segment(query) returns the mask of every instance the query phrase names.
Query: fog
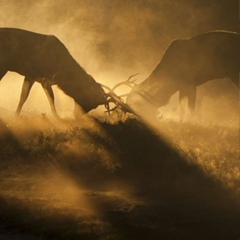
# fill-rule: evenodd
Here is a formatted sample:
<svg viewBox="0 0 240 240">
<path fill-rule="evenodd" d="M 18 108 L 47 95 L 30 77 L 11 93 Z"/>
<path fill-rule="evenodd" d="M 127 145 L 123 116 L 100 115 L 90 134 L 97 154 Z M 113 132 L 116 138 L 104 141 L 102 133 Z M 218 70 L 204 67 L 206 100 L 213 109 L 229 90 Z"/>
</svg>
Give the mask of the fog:
<svg viewBox="0 0 240 240">
<path fill-rule="evenodd" d="M 74 101 L 55 86 L 54 90 L 57 110 L 61 119 L 48 117 L 51 113 L 48 101 L 40 84 L 35 82 L 19 119 L 12 117 L 18 104 L 24 77 L 14 72 L 8 72 L 0 83 L 0 213 L 0 238 L 9 239 L 59 239 L 157 239 L 219 239 L 235 237 L 238 227 L 237 201 L 239 190 L 239 118 L 238 114 L 239 104 L 238 92 L 230 81 L 225 79 L 209 82 L 198 88 L 197 99 L 197 111 L 199 111 L 199 122 L 204 115 L 205 125 L 194 122 L 180 122 L 175 118 L 179 115 L 178 92 L 170 98 L 170 104 L 162 108 L 158 116 L 163 121 L 157 121 L 154 115 L 139 112 L 140 120 L 131 115 L 115 113 L 96 117 L 93 113 L 83 116 L 80 121 L 73 120 Z M 40 33 L 54 35 L 62 41 L 75 59 L 98 82 L 111 87 L 135 73 L 141 73 L 135 76 L 138 82 L 144 81 L 159 63 L 167 47 L 173 39 L 190 37 L 199 33 L 217 29 L 221 29 L 239 32 L 239 1 L 207 0 L 76 0 L 43 0 L 39 1 L 25 0 L 0 0 L 0 27 L 20 28 Z M 215 126 L 221 120 L 232 128 Z M 117 93 L 122 93 L 129 89 L 121 88 Z M 103 113 L 103 108 L 93 112 Z M 26 233 L 38 238 L 27 237 Z"/>
<path fill-rule="evenodd" d="M 108 0 L 78 0 L 60 1 L 48 0 L 38 1 L 24 0 L 20 1 L 14 0 L 0 0 L 0 27 L 13 27 L 25 29 L 41 33 L 55 35 L 63 42 L 80 65 L 99 82 L 111 86 L 133 74 L 139 72 L 138 80 L 142 82 L 151 72 L 160 60 L 166 48 L 173 39 L 178 38 L 188 37 L 198 33 L 215 29 L 223 29 L 237 31 L 239 27 L 238 8 L 238 1 L 227 2 L 222 0 L 210 1 L 204 1 L 190 0 L 169 2 L 165 0 L 140 0 L 136 1 Z M 8 74 L 1 83 L 0 92 L 0 106 L 10 111 L 14 111 L 17 105 L 23 77 L 16 74 L 12 75 Z M 37 83 L 24 107 L 24 111 L 49 113 L 50 109 L 47 101 L 41 88 Z M 71 112 L 73 108 L 73 102 L 56 89 L 55 90 L 58 111 L 62 114 Z M 36 103 L 41 98 L 41 104 Z"/>
</svg>

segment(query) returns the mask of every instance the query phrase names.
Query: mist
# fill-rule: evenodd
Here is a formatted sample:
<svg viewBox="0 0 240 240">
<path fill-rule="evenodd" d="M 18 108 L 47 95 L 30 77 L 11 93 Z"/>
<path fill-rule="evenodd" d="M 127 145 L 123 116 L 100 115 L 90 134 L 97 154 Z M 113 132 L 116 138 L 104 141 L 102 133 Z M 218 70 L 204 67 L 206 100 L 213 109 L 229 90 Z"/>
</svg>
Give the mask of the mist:
<svg viewBox="0 0 240 240">
<path fill-rule="evenodd" d="M 67 2 L 62 0 L 58 1 L 50 0 L 35 2 L 28 0 L 19 1 L 15 0 L 9 1 L 1 0 L 0 27 L 15 27 L 45 34 L 56 35 L 66 46 L 72 55 L 89 74 L 93 75 L 96 81 L 111 86 L 122 80 L 126 79 L 132 74 L 139 72 L 141 73 L 138 77 L 139 82 L 144 80 L 151 72 L 159 62 L 166 48 L 173 39 L 188 37 L 203 32 L 216 29 L 223 29 L 235 31 L 239 31 L 238 5 L 238 1 L 232 1 L 228 3 L 222 0 L 210 1 L 212 2 L 191 0 L 169 2 L 164 0 L 160 1 L 156 0 L 140 1 L 101 0 L 97 1 L 90 0 L 86 1 L 71 0 Z M 16 108 L 19 90 L 21 87 L 21 76 L 16 75 L 9 77 L 8 84 L 1 84 L 1 101 L 0 105 L 12 111 Z M 72 103 L 67 101 L 66 105 L 62 100 L 63 107 L 59 106 L 61 112 L 66 111 L 67 105 L 71 105 L 70 109 L 72 109 Z M 32 110 L 35 100 L 32 93 L 29 100 L 31 103 L 28 109 Z M 39 94 L 39 98 L 44 99 L 44 95 L 38 86 L 37 91 L 33 94 Z M 45 112 L 50 112 L 47 103 L 43 100 Z M 11 79 L 18 79 L 14 84 L 10 83 Z M 9 97 L 9 91 L 14 92 L 14 96 Z"/>
<path fill-rule="evenodd" d="M 108 117 L 103 106 L 79 119 L 73 119 L 74 101 L 54 85 L 54 90 L 57 112 L 61 118 L 52 118 L 49 103 L 40 84 L 35 83 L 18 119 L 13 116 L 18 104 L 24 77 L 14 72 L 9 72 L 2 78 L 0 85 L 0 238 L 23 239 L 110 239 L 118 240 L 193 239 L 237 239 L 239 215 L 237 211 L 239 201 L 239 114 L 239 94 L 228 78 L 209 82 L 199 87 L 197 95 L 197 110 L 200 114 L 199 121 L 186 122 L 174 121 L 179 114 L 178 99 L 178 92 L 171 96 L 169 104 L 162 108 L 158 118 L 164 113 L 164 119 L 156 119 L 154 115 L 139 112 L 137 116 L 116 112 Z M 53 35 L 59 38 L 79 64 L 98 82 L 111 87 L 138 72 L 135 82 L 140 83 L 146 79 L 160 62 L 165 51 L 173 39 L 186 38 L 205 32 L 218 29 L 239 32 L 239 1 L 227 2 L 223 0 L 177 0 L 173 1 L 161 0 L 45 0 L 40 1 L 24 0 L 0 0 L 0 27 L 20 28 L 39 33 Z M 123 87 L 117 93 L 121 94 L 128 90 Z M 209 121 L 202 124 L 201 115 Z M 215 126 L 222 120 L 225 126 Z"/>
</svg>

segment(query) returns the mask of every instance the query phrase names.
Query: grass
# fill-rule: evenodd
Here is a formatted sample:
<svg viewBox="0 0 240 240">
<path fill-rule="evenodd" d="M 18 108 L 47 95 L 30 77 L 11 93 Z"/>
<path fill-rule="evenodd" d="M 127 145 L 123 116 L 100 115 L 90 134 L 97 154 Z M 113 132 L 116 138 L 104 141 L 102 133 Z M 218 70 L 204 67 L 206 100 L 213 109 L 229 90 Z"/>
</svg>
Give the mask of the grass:
<svg viewBox="0 0 240 240">
<path fill-rule="evenodd" d="M 210 175 L 227 187 L 239 193 L 240 189 L 239 188 L 240 171 L 239 164 L 240 149 L 239 128 L 235 126 L 231 127 L 216 126 L 211 124 L 205 125 L 200 125 L 196 123 L 185 123 L 179 124 L 175 122 L 167 123 L 161 122 L 160 125 L 161 129 L 165 129 L 165 131 L 161 131 L 171 142 L 183 155 L 186 159 L 197 164 L 205 173 Z"/>
<path fill-rule="evenodd" d="M 122 121 L 114 121 L 107 119 L 86 118 L 79 122 L 71 120 L 60 121 L 46 118 L 25 118 L 17 120 L 1 121 L 0 132 L 0 239 L 28 239 L 97 239 L 101 240 L 174 239 L 237 239 L 239 235 L 238 225 L 239 161 L 239 130 L 235 128 L 200 125 L 196 123 L 159 122 L 154 131 L 138 120 L 130 117 Z"/>
</svg>

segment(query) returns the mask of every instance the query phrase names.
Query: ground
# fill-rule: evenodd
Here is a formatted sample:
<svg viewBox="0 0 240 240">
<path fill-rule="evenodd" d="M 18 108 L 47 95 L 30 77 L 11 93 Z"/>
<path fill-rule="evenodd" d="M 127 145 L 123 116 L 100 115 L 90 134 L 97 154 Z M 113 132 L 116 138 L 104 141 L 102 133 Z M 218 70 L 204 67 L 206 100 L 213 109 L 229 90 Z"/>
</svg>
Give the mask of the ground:
<svg viewBox="0 0 240 240">
<path fill-rule="evenodd" d="M 239 164 L 239 130 L 237 126 L 227 127 L 209 124 L 205 125 L 194 122 L 188 123 L 168 121 L 160 121 L 152 128 L 132 116 L 128 116 L 118 121 L 107 118 L 85 117 L 78 121 L 67 119 L 61 121 L 44 116 L 27 116 L 16 119 L 12 117 L 0 120 L 0 239 L 27 239 L 31 240 L 48 239 L 139 240 L 144 239 L 155 240 L 225 239 L 239 239 L 239 179 L 240 175 Z"/>
</svg>

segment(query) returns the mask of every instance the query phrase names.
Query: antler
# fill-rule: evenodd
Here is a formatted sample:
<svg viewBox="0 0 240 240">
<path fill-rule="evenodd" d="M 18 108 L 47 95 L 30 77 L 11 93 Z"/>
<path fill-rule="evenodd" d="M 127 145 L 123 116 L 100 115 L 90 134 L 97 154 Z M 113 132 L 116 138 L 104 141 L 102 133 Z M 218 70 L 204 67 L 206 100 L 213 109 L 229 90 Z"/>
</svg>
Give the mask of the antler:
<svg viewBox="0 0 240 240">
<path fill-rule="evenodd" d="M 115 85 L 112 89 L 112 91 L 114 91 L 119 87 L 122 85 L 125 85 L 131 88 L 132 88 L 136 85 L 135 80 L 136 82 L 136 79 L 132 80 L 131 79 L 135 76 L 139 75 L 141 73 L 137 73 L 135 74 L 134 74 L 130 76 L 129 77 L 128 79 Z"/>
<path fill-rule="evenodd" d="M 137 73 L 132 75 L 128 78 L 128 79 L 115 85 L 112 89 L 109 87 L 105 85 L 101 84 L 101 86 L 107 90 L 108 90 L 107 96 L 108 94 L 109 98 L 108 100 L 107 98 L 107 102 L 105 105 L 106 109 L 109 114 L 112 110 L 113 111 L 119 107 L 121 107 L 122 110 L 126 112 L 130 112 L 133 113 L 133 110 L 123 101 L 122 97 L 125 97 L 129 95 L 130 94 L 126 94 L 120 95 L 121 96 L 116 95 L 115 90 L 119 87 L 123 85 L 125 85 L 131 88 L 132 88 L 137 84 L 135 83 L 136 79 L 132 80 L 131 80 L 132 78 L 141 73 Z M 112 102 L 116 104 L 116 105 L 114 108 L 110 109 L 109 103 Z"/>
</svg>

